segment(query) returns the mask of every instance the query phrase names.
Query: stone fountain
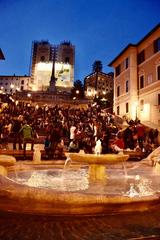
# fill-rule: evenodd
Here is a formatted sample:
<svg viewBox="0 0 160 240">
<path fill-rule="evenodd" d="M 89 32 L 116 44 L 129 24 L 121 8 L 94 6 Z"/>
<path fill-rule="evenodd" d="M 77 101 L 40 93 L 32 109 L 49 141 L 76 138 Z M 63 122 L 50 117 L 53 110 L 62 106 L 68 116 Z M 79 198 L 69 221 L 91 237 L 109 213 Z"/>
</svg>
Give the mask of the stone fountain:
<svg viewBox="0 0 160 240">
<path fill-rule="evenodd" d="M 89 167 L 89 173 L 88 171 L 90 181 L 106 181 L 107 176 L 107 172 L 106 171 L 107 165 L 122 163 L 122 166 L 125 166 L 123 165 L 126 160 L 128 160 L 129 156 L 130 155 L 118 154 L 93 154 L 75 153 L 70 153 L 69 156 L 70 159 L 75 162 L 83 163 L 87 163 Z"/>
<path fill-rule="evenodd" d="M 151 166 L 140 163 L 132 164 L 127 162 L 128 156 L 121 154 L 79 154 L 70 153 L 71 163 L 70 167 L 64 170 L 63 165 L 53 163 L 47 164 L 43 162 L 33 163 L 16 163 L 13 161 L 6 165 L 0 164 L 6 171 L 0 172 L 0 210 L 8 212 L 23 213 L 38 215 L 56 215 L 60 216 L 65 215 L 69 216 L 74 215 L 88 215 L 111 214 L 116 214 L 126 212 L 133 212 L 151 210 L 160 208 L 160 189 L 159 184 L 160 178 L 160 174 L 154 171 Z M 128 173 L 126 177 L 122 166 L 122 162 L 126 162 Z"/>
</svg>

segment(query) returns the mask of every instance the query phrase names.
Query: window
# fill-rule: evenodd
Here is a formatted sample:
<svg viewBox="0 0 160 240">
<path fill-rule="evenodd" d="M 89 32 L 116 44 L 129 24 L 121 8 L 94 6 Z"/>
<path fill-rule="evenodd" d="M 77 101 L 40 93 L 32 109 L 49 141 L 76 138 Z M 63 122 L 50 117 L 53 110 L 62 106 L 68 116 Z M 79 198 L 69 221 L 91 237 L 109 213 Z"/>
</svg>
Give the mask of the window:
<svg viewBox="0 0 160 240">
<path fill-rule="evenodd" d="M 126 58 L 124 62 L 124 68 L 127 69 L 129 65 L 129 58 Z"/>
<path fill-rule="evenodd" d="M 41 56 L 41 62 L 44 62 L 45 60 L 45 56 Z"/>
<path fill-rule="evenodd" d="M 129 81 L 127 79 L 126 84 L 126 92 L 130 91 L 129 90 Z"/>
<path fill-rule="evenodd" d="M 144 88 L 144 75 L 140 76 L 140 89 L 143 88 Z"/>
<path fill-rule="evenodd" d="M 160 51 L 160 38 L 159 38 L 155 40 L 154 43 L 154 53 L 155 53 L 159 51 Z"/>
<path fill-rule="evenodd" d="M 121 71 L 120 65 L 119 65 L 115 68 L 115 73 L 117 77 L 120 73 Z"/>
<path fill-rule="evenodd" d="M 120 113 L 120 108 L 121 107 L 117 106 L 117 115 L 121 114 Z"/>
<path fill-rule="evenodd" d="M 144 107 L 144 100 L 142 100 L 144 99 L 140 100 L 140 111 L 143 111 Z"/>
<path fill-rule="evenodd" d="M 21 91 L 23 91 L 24 87 L 22 85 L 21 87 Z"/>
<path fill-rule="evenodd" d="M 145 54 L 144 50 L 140 52 L 137 57 L 137 61 L 138 65 L 142 63 L 145 59 Z"/>
<path fill-rule="evenodd" d="M 69 63 L 70 62 L 70 58 L 68 57 L 65 58 L 65 63 Z"/>
<path fill-rule="evenodd" d="M 160 94 L 158 94 L 158 105 L 160 105 Z"/>
<path fill-rule="evenodd" d="M 21 84 L 23 85 L 24 84 L 24 80 L 21 80 Z"/>
<path fill-rule="evenodd" d="M 157 80 L 160 80 L 160 64 L 157 68 Z"/>
<path fill-rule="evenodd" d="M 126 113 L 130 112 L 129 111 L 129 105 L 130 104 L 126 103 Z"/>
<path fill-rule="evenodd" d="M 120 86 L 118 86 L 117 89 L 117 97 L 120 96 Z"/>
</svg>

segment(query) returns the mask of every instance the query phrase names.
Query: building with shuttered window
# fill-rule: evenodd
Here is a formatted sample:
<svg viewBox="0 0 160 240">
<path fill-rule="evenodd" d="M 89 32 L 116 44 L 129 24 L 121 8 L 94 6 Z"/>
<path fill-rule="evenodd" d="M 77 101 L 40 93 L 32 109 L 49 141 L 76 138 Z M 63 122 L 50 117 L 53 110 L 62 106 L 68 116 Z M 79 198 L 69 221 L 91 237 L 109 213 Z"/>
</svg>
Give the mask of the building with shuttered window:
<svg viewBox="0 0 160 240">
<path fill-rule="evenodd" d="M 135 119 L 137 118 L 141 120 L 141 122 L 145 123 L 151 126 L 160 127 L 160 24 L 159 24 L 154 28 L 136 44 L 128 44 L 124 50 L 109 63 L 109 66 L 114 67 L 114 112 L 119 115 L 128 117 L 130 119 Z"/>
</svg>

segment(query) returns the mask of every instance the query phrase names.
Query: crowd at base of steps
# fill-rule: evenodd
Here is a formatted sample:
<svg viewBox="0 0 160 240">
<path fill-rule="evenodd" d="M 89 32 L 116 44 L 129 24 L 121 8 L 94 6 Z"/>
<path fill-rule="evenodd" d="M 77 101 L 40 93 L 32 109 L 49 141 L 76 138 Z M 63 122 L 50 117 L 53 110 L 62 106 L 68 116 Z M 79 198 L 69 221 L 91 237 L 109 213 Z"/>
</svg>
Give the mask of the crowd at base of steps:
<svg viewBox="0 0 160 240">
<path fill-rule="evenodd" d="M 39 108 L 29 105 L 24 106 L 20 103 L 16 105 L 16 104 L 12 102 L 2 109 L 0 117 L 0 147 L 7 149 L 9 140 L 11 138 L 13 142 L 13 149 L 23 149 L 25 157 L 26 144 L 30 143 L 32 150 L 40 132 L 45 133 L 44 148 L 46 155 L 50 158 L 59 158 L 64 156 L 65 147 L 70 152 L 77 152 L 82 149 L 86 153 L 94 153 L 96 141 L 100 140 L 101 142 L 103 154 L 112 152 L 117 153 L 123 149 L 129 149 L 144 152 L 146 156 L 156 148 L 159 146 L 159 134 L 158 130 L 145 127 L 137 118 L 136 122 L 132 120 L 119 123 L 117 116 L 101 109 L 98 105 L 89 105 L 87 109 L 57 106 L 51 107 L 39 107 Z"/>
</svg>

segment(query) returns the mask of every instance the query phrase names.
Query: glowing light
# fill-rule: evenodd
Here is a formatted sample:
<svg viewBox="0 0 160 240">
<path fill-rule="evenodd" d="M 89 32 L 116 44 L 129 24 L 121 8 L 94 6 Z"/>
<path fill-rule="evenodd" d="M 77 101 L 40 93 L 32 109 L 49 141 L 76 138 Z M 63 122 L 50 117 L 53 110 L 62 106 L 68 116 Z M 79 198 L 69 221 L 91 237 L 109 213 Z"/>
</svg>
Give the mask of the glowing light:
<svg viewBox="0 0 160 240">
<path fill-rule="evenodd" d="M 28 97 L 30 98 L 31 97 L 31 93 L 28 93 L 27 96 Z"/>
<path fill-rule="evenodd" d="M 92 93 L 91 92 L 87 92 L 88 97 L 89 96 L 92 96 Z"/>
<path fill-rule="evenodd" d="M 33 91 L 37 91 L 37 86 L 33 86 L 32 89 Z"/>
<path fill-rule="evenodd" d="M 141 116 L 141 117 L 143 121 L 149 121 L 150 117 L 150 104 L 146 103 L 147 104 L 144 104 L 143 112 Z"/>
<path fill-rule="evenodd" d="M 35 108 L 37 111 L 39 109 L 39 105 L 36 105 Z"/>
<path fill-rule="evenodd" d="M 14 88 L 14 84 L 12 84 L 10 86 L 12 90 Z"/>
<path fill-rule="evenodd" d="M 79 94 L 79 90 L 76 90 L 76 94 Z"/>
<path fill-rule="evenodd" d="M 131 104 L 131 112 L 130 110 L 131 119 L 133 119 L 133 120 L 137 118 L 138 116 L 138 102 L 137 101 L 133 101 Z"/>
<path fill-rule="evenodd" d="M 52 71 L 52 67 L 53 63 L 51 62 L 38 62 L 40 63 L 36 64 L 35 75 L 36 76 L 35 79 L 34 83 L 35 87 L 35 91 L 44 89 L 48 87 L 49 85 Z M 72 69 L 70 64 L 55 62 L 55 71 L 56 85 L 58 87 L 73 87 L 72 73 Z M 33 85 L 31 85 L 32 91 L 33 89 Z"/>
<path fill-rule="evenodd" d="M 36 67 L 37 67 L 37 70 L 42 71 L 50 71 L 51 73 L 52 68 L 52 64 L 53 66 L 52 62 L 49 63 L 41 62 L 39 63 L 38 63 Z"/>
</svg>

